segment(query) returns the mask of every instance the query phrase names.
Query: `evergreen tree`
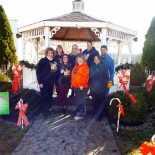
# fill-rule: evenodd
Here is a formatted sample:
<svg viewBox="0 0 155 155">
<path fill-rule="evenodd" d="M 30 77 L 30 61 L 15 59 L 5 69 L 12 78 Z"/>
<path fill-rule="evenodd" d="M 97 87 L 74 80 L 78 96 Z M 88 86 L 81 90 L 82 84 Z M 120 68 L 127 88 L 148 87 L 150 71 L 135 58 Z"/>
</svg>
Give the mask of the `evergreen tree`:
<svg viewBox="0 0 155 155">
<path fill-rule="evenodd" d="M 152 21 L 146 35 L 145 36 L 145 40 L 143 49 L 142 60 L 142 65 L 144 66 L 148 66 L 146 67 L 150 70 L 155 70 L 155 17 L 153 17 Z"/>
<path fill-rule="evenodd" d="M 13 35 L 9 21 L 1 4 L 0 7 L 0 65 L 2 64 L 6 64 L 6 66 L 9 62 L 11 64 L 17 62 L 16 49 L 14 44 L 14 40 Z"/>
</svg>

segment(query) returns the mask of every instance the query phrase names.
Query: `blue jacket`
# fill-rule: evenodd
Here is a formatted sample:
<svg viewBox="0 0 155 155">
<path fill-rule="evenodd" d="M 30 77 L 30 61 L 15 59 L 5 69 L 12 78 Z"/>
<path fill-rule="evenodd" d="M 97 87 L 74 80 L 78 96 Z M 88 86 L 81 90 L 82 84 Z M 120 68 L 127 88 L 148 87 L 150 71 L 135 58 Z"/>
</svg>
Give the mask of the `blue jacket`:
<svg viewBox="0 0 155 155">
<path fill-rule="evenodd" d="M 90 82 L 89 80 L 90 92 L 93 93 L 99 93 L 106 92 L 107 88 L 107 84 L 109 80 L 108 70 L 107 66 L 102 63 L 101 63 L 97 65 L 92 65 L 90 68 Z"/>
<path fill-rule="evenodd" d="M 59 64 L 60 66 L 60 64 L 58 60 L 59 59 L 53 58 L 54 59 L 50 61 L 47 57 L 44 58 L 40 59 L 40 61 L 38 63 L 36 72 L 37 78 L 39 84 L 54 84 L 56 82 L 57 78 L 60 73 Z M 57 69 L 52 69 L 54 68 L 50 66 L 55 66 L 57 67 L 53 67 Z"/>
<path fill-rule="evenodd" d="M 109 75 L 109 80 L 112 81 L 112 85 L 114 85 L 114 76 L 115 72 L 114 65 L 114 60 L 111 56 L 107 54 L 104 58 L 101 54 L 101 56 L 103 60 L 103 64 L 104 64 L 108 67 Z"/>
<path fill-rule="evenodd" d="M 88 53 L 89 55 L 87 62 L 89 67 L 94 64 L 94 57 L 97 55 L 99 55 L 99 53 L 95 48 L 94 46 L 89 52 L 87 49 L 82 52 L 82 55 L 85 57 Z"/>
</svg>

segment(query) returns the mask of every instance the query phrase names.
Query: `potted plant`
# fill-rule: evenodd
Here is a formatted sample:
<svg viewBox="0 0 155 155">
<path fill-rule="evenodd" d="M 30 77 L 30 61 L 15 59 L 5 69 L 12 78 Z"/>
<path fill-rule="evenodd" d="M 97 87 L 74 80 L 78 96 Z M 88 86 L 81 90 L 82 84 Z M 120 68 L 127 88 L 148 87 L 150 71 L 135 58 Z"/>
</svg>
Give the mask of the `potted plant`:
<svg viewBox="0 0 155 155">
<path fill-rule="evenodd" d="M 135 63 L 131 69 L 130 80 L 130 88 L 141 88 L 143 83 L 147 82 L 146 81 L 146 76 L 145 69 L 138 63 L 136 63 L 136 65 Z"/>
</svg>

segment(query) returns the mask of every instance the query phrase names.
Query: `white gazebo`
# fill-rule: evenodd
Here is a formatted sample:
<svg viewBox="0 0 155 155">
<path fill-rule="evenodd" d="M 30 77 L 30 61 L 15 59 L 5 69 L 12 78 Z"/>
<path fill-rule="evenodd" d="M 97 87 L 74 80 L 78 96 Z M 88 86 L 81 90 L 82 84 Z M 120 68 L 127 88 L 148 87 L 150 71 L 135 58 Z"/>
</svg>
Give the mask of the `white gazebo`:
<svg viewBox="0 0 155 155">
<path fill-rule="evenodd" d="M 49 46 L 54 47 L 61 44 L 65 52 L 68 53 L 71 51 L 71 46 L 76 43 L 80 48 L 85 49 L 86 47 L 86 43 L 88 40 L 92 40 L 93 44 L 99 52 L 101 45 L 106 45 L 109 47 L 114 47 L 118 53 L 117 58 L 117 64 L 120 64 L 120 58 L 121 50 L 124 45 L 128 45 L 129 52 L 128 63 L 131 63 L 133 41 L 137 41 L 137 32 L 100 19 L 98 19 L 84 13 L 84 2 L 81 0 L 75 0 L 71 3 L 73 4 L 73 8 L 72 12 L 61 16 L 49 19 L 43 20 L 39 22 L 28 25 L 18 28 L 17 38 L 22 38 L 22 54 L 23 60 L 27 60 L 32 62 L 36 64 L 41 57 L 42 57 L 44 49 Z M 37 82 L 35 70 L 24 68 L 23 71 L 23 87 L 27 88 L 31 88 L 37 90 L 39 90 Z M 27 46 L 31 47 L 31 50 L 27 51 Z M 29 54 L 29 58 L 27 57 Z"/>
</svg>

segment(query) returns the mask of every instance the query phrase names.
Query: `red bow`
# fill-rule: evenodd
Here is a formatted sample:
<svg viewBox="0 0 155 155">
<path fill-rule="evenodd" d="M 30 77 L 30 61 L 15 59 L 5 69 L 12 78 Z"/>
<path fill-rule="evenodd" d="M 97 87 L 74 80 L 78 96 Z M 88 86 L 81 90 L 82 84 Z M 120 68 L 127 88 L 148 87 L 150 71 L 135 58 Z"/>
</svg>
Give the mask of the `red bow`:
<svg viewBox="0 0 155 155">
<path fill-rule="evenodd" d="M 21 123 L 22 119 L 23 119 L 25 126 L 31 125 L 30 124 L 25 114 L 26 108 L 27 110 L 28 104 L 27 103 L 20 106 L 22 107 L 20 107 L 18 102 L 15 108 L 15 109 L 19 109 L 20 110 L 18 119 L 17 126 L 21 126 L 22 124 Z M 19 100 L 19 102 L 20 102 L 20 101 Z"/>
<path fill-rule="evenodd" d="M 155 155 L 155 147 L 150 145 L 150 143 L 146 142 L 145 142 L 140 146 L 139 150 L 141 151 L 142 155 L 149 155 L 147 154 L 151 153 L 151 155 Z"/>
<path fill-rule="evenodd" d="M 123 106 L 121 105 L 117 105 L 117 108 L 119 108 L 120 115 L 123 115 L 123 117 L 125 113 L 124 112 Z"/>
<path fill-rule="evenodd" d="M 119 82 L 121 83 L 120 88 L 122 86 L 125 93 L 129 96 L 133 103 L 136 103 L 136 100 L 134 96 L 130 94 L 129 93 L 127 90 L 126 85 L 127 85 L 130 78 L 130 74 L 127 70 L 123 70 L 118 73 Z"/>
<path fill-rule="evenodd" d="M 155 81 L 155 76 L 154 75 L 150 75 L 147 79 L 146 83 L 147 81 L 147 84 L 146 91 L 150 92 Z"/>
</svg>

